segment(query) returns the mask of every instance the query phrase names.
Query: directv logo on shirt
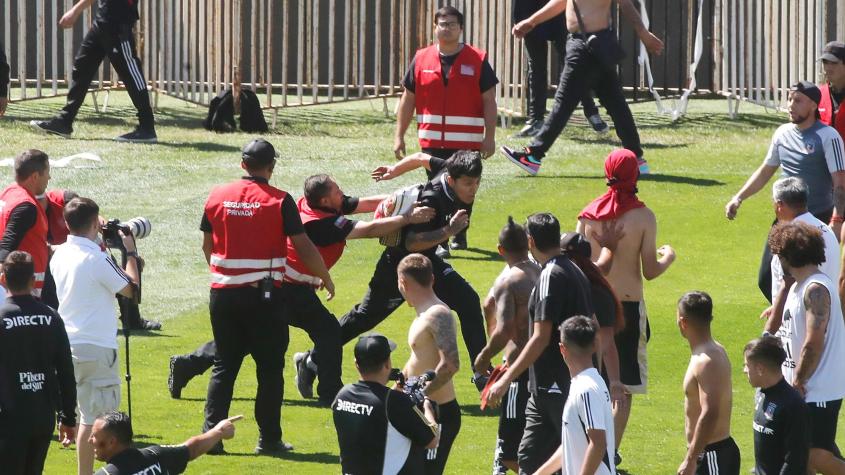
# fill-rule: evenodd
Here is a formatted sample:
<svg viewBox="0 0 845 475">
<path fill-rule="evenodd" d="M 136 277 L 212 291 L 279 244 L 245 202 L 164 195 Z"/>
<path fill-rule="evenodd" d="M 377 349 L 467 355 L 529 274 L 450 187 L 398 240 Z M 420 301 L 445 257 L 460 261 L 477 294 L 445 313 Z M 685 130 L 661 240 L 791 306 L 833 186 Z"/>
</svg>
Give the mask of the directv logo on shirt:
<svg viewBox="0 0 845 475">
<path fill-rule="evenodd" d="M 374 406 L 352 402 L 339 399 L 338 398 L 336 406 L 336 410 L 355 414 L 366 415 L 371 415 Z"/>
<path fill-rule="evenodd" d="M 7 330 L 21 326 L 49 326 L 53 317 L 49 315 L 26 315 L 24 316 L 16 316 L 4 318 L 5 329 Z"/>
<path fill-rule="evenodd" d="M 45 382 L 45 373 L 20 372 L 19 375 L 19 381 L 21 385 L 21 390 L 28 391 L 37 392 L 42 390 Z"/>
<path fill-rule="evenodd" d="M 152 465 L 131 475 L 157 475 L 164 474 L 160 463 L 155 463 L 157 464 Z"/>
</svg>

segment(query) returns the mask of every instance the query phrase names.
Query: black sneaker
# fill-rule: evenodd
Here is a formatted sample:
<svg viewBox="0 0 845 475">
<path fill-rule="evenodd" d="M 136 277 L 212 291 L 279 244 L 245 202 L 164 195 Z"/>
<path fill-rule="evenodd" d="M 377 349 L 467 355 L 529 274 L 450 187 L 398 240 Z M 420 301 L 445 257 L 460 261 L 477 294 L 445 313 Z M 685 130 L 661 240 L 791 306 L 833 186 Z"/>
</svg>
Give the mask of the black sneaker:
<svg viewBox="0 0 845 475">
<path fill-rule="evenodd" d="M 207 455 L 226 455 L 227 453 L 224 448 L 222 441 L 218 441 L 207 453 Z"/>
<path fill-rule="evenodd" d="M 595 132 L 602 134 L 609 132 L 609 127 L 607 123 L 603 121 L 603 120 L 598 113 L 587 117 L 588 121 Z"/>
<path fill-rule="evenodd" d="M 310 352 L 298 352 L 294 354 L 293 358 L 295 370 L 295 382 L 298 391 L 303 398 L 313 398 L 313 385 L 316 375 L 308 366 L 307 363 L 308 357 Z"/>
<path fill-rule="evenodd" d="M 133 330 L 152 331 L 156 331 L 161 330 L 162 326 L 160 322 L 156 321 L 148 320 L 141 318 L 130 328 Z"/>
<path fill-rule="evenodd" d="M 466 250 L 468 246 L 467 239 L 465 231 L 464 231 L 454 236 L 450 243 L 449 248 L 452 250 Z"/>
<path fill-rule="evenodd" d="M 543 124 L 543 120 L 532 119 L 527 121 L 525 125 L 519 132 L 514 135 L 515 138 L 528 138 L 533 137 L 538 134 L 541 129 Z"/>
<path fill-rule="evenodd" d="M 489 379 L 489 376 L 485 374 L 475 373 L 471 380 L 475 385 L 480 394 L 483 391 Z"/>
<path fill-rule="evenodd" d="M 188 369 L 186 367 L 186 361 L 184 357 L 180 356 L 172 356 L 170 359 L 168 383 L 168 387 L 170 394 L 173 399 L 181 399 L 181 391 L 191 379 Z"/>
<path fill-rule="evenodd" d="M 255 454 L 260 455 L 267 455 L 271 456 L 276 455 L 282 455 L 294 450 L 294 447 L 290 444 L 280 440 L 272 443 L 263 443 L 260 438 L 255 449 Z"/>
<path fill-rule="evenodd" d="M 528 173 L 533 176 L 537 174 L 541 165 L 541 157 L 537 157 L 527 146 L 523 151 L 518 151 L 502 145 L 500 149 L 507 159 Z"/>
<path fill-rule="evenodd" d="M 32 128 L 40 132 L 60 136 L 64 138 L 69 138 L 73 132 L 72 126 L 64 120 L 60 118 L 54 118 L 46 121 L 39 121 L 33 120 L 29 123 Z"/>
<path fill-rule="evenodd" d="M 130 143 L 147 143 L 152 144 L 157 143 L 157 136 L 155 130 L 147 130 L 139 127 L 132 132 L 114 138 L 114 141 Z"/>
<path fill-rule="evenodd" d="M 451 258 L 451 254 L 450 251 L 448 247 L 442 244 L 439 244 L 436 249 L 435 253 L 439 258 L 443 259 L 447 259 Z"/>
</svg>

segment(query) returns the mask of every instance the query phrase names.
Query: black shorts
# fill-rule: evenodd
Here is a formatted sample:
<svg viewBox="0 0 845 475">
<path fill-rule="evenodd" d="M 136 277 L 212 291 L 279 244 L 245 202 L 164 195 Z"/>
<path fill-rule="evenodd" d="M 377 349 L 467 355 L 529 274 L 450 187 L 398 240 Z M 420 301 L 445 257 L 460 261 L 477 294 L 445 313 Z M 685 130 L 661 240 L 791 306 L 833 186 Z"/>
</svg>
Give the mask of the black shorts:
<svg viewBox="0 0 845 475">
<path fill-rule="evenodd" d="M 530 394 L 528 390 L 528 373 L 526 370 L 521 376 L 511 383 L 502 400 L 499 422 L 496 450 L 494 456 L 494 473 L 504 473 L 508 471 L 501 461 L 517 461 L 519 445 L 523 434 L 526 422 L 525 411 Z"/>
<path fill-rule="evenodd" d="M 633 394 L 646 394 L 648 370 L 646 345 L 650 338 L 650 330 L 644 302 L 622 301 L 625 324 L 625 328 L 615 336 L 615 340 L 619 357 L 620 377 L 621 381 L 626 387 L 626 391 Z"/>
<path fill-rule="evenodd" d="M 807 402 L 807 428 L 810 435 L 810 447 L 829 451 L 841 459 L 841 455 L 835 441 L 837 428 L 838 417 L 842 402 L 842 399 L 824 402 Z"/>
<path fill-rule="evenodd" d="M 696 475 L 739 475 L 740 471 L 740 450 L 731 436 L 721 441 L 710 444 L 706 446 L 704 452 L 699 457 Z"/>
<path fill-rule="evenodd" d="M 0 438 L 0 471 L 5 474 L 39 474 L 43 472 L 43 468 L 53 434 L 49 434 L 27 435 L 21 434 L 8 438 L 4 437 Z"/>
<path fill-rule="evenodd" d="M 456 400 L 439 405 L 438 412 L 438 421 L 440 432 L 440 438 L 437 447 L 425 450 L 425 455 L 424 470 L 426 475 L 440 475 L 444 473 L 447 460 L 454 442 L 460 430 L 461 424 L 461 418 L 460 407 Z"/>
</svg>

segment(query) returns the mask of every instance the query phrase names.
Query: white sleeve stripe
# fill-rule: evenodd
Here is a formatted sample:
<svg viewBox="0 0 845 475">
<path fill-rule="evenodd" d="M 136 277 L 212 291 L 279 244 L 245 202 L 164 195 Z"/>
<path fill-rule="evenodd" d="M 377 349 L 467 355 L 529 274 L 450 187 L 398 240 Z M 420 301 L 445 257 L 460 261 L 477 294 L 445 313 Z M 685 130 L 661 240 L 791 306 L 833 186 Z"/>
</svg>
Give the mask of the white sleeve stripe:
<svg viewBox="0 0 845 475">
<path fill-rule="evenodd" d="M 125 280 L 126 280 L 127 284 L 132 283 L 131 280 L 125 272 L 118 266 L 112 261 L 112 259 L 107 258 L 105 259 L 108 263 L 115 271 L 120 276 Z"/>
<path fill-rule="evenodd" d="M 843 152 L 843 146 L 841 138 L 837 136 L 833 138 L 832 142 L 832 146 L 837 167 L 837 171 L 842 171 L 845 167 L 842 156 Z"/>
</svg>

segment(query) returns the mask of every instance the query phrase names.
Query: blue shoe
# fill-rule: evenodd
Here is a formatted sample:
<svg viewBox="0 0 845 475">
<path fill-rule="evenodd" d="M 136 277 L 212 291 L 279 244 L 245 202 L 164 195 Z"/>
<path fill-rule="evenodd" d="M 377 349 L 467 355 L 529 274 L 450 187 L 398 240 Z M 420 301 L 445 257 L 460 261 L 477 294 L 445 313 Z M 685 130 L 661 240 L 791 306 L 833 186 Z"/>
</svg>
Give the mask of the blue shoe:
<svg viewBox="0 0 845 475">
<path fill-rule="evenodd" d="M 650 168 L 647 161 L 645 159 L 638 157 L 637 159 L 639 171 L 640 175 L 649 175 L 650 173 Z"/>
</svg>

